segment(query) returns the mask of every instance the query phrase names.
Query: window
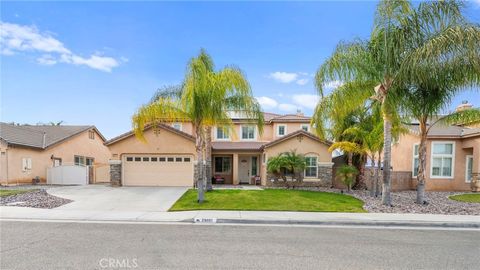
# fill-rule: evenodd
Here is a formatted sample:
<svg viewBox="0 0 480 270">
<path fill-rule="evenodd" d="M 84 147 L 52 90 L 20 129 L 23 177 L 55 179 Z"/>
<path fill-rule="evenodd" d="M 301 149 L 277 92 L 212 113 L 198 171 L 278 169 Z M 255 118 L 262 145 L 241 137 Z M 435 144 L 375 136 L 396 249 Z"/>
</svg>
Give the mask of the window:
<svg viewBox="0 0 480 270">
<path fill-rule="evenodd" d="M 257 176 L 258 172 L 258 167 L 257 163 L 258 159 L 256 156 L 253 156 L 251 159 L 252 169 L 251 167 L 252 176 Z"/>
<path fill-rule="evenodd" d="M 307 131 L 305 132 L 309 132 L 309 125 L 307 124 L 301 124 L 301 126 L 300 126 L 302 130 Z"/>
<path fill-rule="evenodd" d="M 159 160 L 161 162 L 165 162 L 166 160 L 166 158 L 164 157 L 160 157 Z"/>
<path fill-rule="evenodd" d="M 305 158 L 306 162 L 305 173 L 305 177 L 308 177 L 317 178 L 317 157 L 307 157 Z"/>
<path fill-rule="evenodd" d="M 174 162 L 174 158 L 172 157 L 168 157 L 167 160 L 169 162 Z"/>
<path fill-rule="evenodd" d="M 158 158 L 156 157 L 152 157 L 151 156 L 150 161 L 155 162 L 159 161 L 158 160 Z"/>
<path fill-rule="evenodd" d="M 149 157 L 144 157 L 141 159 L 145 162 L 146 162 L 150 161 Z"/>
<path fill-rule="evenodd" d="M 215 157 L 215 173 L 229 173 L 231 170 L 231 158 L 229 157 Z"/>
<path fill-rule="evenodd" d="M 173 123 L 172 126 L 173 128 L 178 130 L 181 131 L 182 131 L 182 124 L 180 123 Z"/>
<path fill-rule="evenodd" d="M 142 161 L 141 160 L 141 158 L 139 157 L 135 157 L 135 161 L 138 162 Z"/>
<path fill-rule="evenodd" d="M 267 162 L 267 158 L 265 153 L 263 153 L 262 158 L 263 165 L 264 164 L 268 163 Z"/>
<path fill-rule="evenodd" d="M 177 162 L 182 162 L 182 158 L 180 157 L 176 157 L 175 160 Z"/>
<path fill-rule="evenodd" d="M 85 164 L 86 160 L 85 162 L 85 157 L 83 156 L 79 156 L 75 155 L 74 158 L 74 164 L 78 166 L 83 166 L 87 165 Z"/>
<path fill-rule="evenodd" d="M 133 161 L 133 157 L 128 157 L 127 156 L 126 161 L 130 162 Z"/>
<path fill-rule="evenodd" d="M 473 165 L 473 155 L 467 155 L 466 158 L 466 177 L 465 181 L 468 183 L 470 183 L 472 179 Z"/>
<path fill-rule="evenodd" d="M 186 162 L 190 162 L 191 160 L 192 159 L 187 157 L 183 159 L 185 163 Z"/>
<path fill-rule="evenodd" d="M 241 131 L 241 138 L 244 140 L 254 140 L 255 138 L 255 126 L 242 126 Z"/>
<path fill-rule="evenodd" d="M 217 127 L 216 130 L 216 139 L 221 140 L 226 140 L 230 138 L 229 133 L 229 129 L 226 127 Z"/>
<path fill-rule="evenodd" d="M 433 178 L 453 178 L 453 171 L 454 149 L 454 142 L 448 142 L 446 143 L 442 142 L 432 142 L 432 152 L 431 157 L 432 155 L 431 176 Z"/>
<path fill-rule="evenodd" d="M 86 157 L 86 166 L 92 166 L 94 163 L 94 158 Z"/>
<path fill-rule="evenodd" d="M 413 159 L 412 176 L 415 177 L 418 175 L 419 161 L 419 144 L 414 144 Z"/>
<path fill-rule="evenodd" d="M 91 140 L 95 139 L 95 132 L 93 130 L 89 130 L 88 133 L 89 139 L 93 139 Z"/>
<path fill-rule="evenodd" d="M 286 125 L 278 125 L 277 128 L 277 136 L 284 136 L 286 133 L 286 129 L 287 129 Z"/>
<path fill-rule="evenodd" d="M 22 158 L 22 171 L 24 172 L 32 170 L 32 162 L 31 158 Z"/>
</svg>

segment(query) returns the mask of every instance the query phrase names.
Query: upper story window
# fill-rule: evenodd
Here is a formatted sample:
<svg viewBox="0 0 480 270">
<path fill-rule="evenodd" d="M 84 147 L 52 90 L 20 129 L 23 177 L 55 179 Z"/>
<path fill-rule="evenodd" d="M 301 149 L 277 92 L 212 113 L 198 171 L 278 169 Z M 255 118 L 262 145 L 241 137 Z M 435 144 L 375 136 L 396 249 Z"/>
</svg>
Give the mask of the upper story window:
<svg viewBox="0 0 480 270">
<path fill-rule="evenodd" d="M 182 124 L 180 123 L 174 123 L 173 122 L 172 127 L 180 131 L 182 131 Z"/>
<path fill-rule="evenodd" d="M 216 130 L 216 139 L 219 140 L 228 140 L 230 137 L 229 133 L 229 129 L 226 127 L 217 127 Z"/>
<path fill-rule="evenodd" d="M 284 136 L 286 134 L 287 130 L 287 126 L 285 125 L 277 125 L 277 136 Z"/>
<path fill-rule="evenodd" d="M 255 140 L 256 131 L 255 126 L 250 126 L 250 125 L 248 126 L 242 126 L 241 129 L 241 139 L 244 140 Z"/>
<path fill-rule="evenodd" d="M 91 140 L 95 139 L 95 132 L 93 130 L 89 130 L 88 133 L 88 134 L 89 139 L 93 139 Z"/>
<path fill-rule="evenodd" d="M 307 132 L 309 132 L 309 125 L 307 124 L 301 124 L 300 127 L 301 129 Z"/>
<path fill-rule="evenodd" d="M 412 172 L 412 176 L 415 177 L 418 175 L 419 161 L 419 144 L 414 144 L 413 155 L 413 161 Z"/>
<path fill-rule="evenodd" d="M 431 178 L 453 178 L 454 151 L 454 142 L 432 142 L 432 148 L 431 159 L 432 163 L 431 168 Z"/>
<path fill-rule="evenodd" d="M 30 158 L 22 158 L 22 171 L 24 172 L 32 170 L 32 159 Z"/>
</svg>

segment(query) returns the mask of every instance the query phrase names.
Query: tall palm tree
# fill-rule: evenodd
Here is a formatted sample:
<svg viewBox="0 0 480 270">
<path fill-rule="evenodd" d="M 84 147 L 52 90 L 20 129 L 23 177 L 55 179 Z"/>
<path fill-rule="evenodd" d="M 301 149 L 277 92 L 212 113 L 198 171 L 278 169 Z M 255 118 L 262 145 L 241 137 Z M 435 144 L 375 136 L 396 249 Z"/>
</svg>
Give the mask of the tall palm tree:
<svg viewBox="0 0 480 270">
<path fill-rule="evenodd" d="M 192 58 L 187 65 L 187 71 L 181 86 L 180 94 L 159 94 L 152 102 L 141 107 L 132 118 L 133 127 L 138 138 L 144 139 L 143 133 L 145 126 L 151 124 L 155 126 L 162 123 L 179 122 L 188 122 L 192 123 L 195 136 L 196 160 L 196 175 L 195 179 L 198 192 L 198 203 L 204 202 L 204 185 L 209 164 L 206 164 L 206 129 L 215 125 L 231 126 L 232 122 L 228 111 L 241 111 L 248 119 L 257 124 L 260 134 L 263 130 L 263 116 L 258 103 L 253 97 L 249 83 L 240 69 L 232 66 L 216 71 L 211 57 L 202 49 L 197 57 Z"/>
<path fill-rule="evenodd" d="M 316 75 L 316 85 L 319 91 L 323 97 L 323 88 L 326 83 L 339 80 L 345 82 L 358 84 L 375 82 L 375 94 L 372 98 L 381 103 L 384 123 L 384 165 L 382 201 L 386 205 L 391 205 L 390 187 L 391 183 L 391 168 L 392 116 L 398 108 L 400 95 L 395 94 L 409 87 L 414 79 L 432 77 L 425 66 L 432 65 L 440 68 L 445 56 L 477 52 L 479 43 L 478 26 L 466 23 L 461 13 L 461 4 L 456 1 L 445 1 L 421 3 L 416 9 L 408 1 L 402 0 L 393 1 L 389 0 L 379 2 L 374 18 L 374 26 L 369 40 L 355 40 L 351 42 L 343 42 L 338 45 L 334 52 L 320 67 Z M 424 42 L 413 42 L 412 40 L 421 36 Z M 417 25 L 419 21 L 429 23 L 425 26 Z"/>
</svg>

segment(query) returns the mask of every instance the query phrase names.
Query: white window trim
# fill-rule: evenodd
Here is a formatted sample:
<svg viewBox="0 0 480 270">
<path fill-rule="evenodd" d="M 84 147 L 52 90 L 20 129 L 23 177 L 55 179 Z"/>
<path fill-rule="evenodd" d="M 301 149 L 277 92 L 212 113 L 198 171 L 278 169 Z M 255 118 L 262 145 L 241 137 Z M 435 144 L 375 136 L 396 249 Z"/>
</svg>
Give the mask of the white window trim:
<svg viewBox="0 0 480 270">
<path fill-rule="evenodd" d="M 214 136 L 215 140 L 220 141 L 230 141 L 231 139 L 230 132 L 231 134 L 230 129 L 226 128 L 228 131 L 228 138 L 218 138 L 218 127 L 215 127 L 214 132 Z"/>
<path fill-rule="evenodd" d="M 300 129 L 303 130 L 303 127 L 306 126 L 307 128 L 307 132 L 310 132 L 310 125 L 308 124 L 300 124 Z"/>
<path fill-rule="evenodd" d="M 180 122 L 175 122 L 170 125 L 175 129 L 176 129 L 175 126 L 175 125 L 179 125 L 180 127 L 181 128 L 176 130 L 183 131 L 183 124 Z"/>
<path fill-rule="evenodd" d="M 278 124 L 276 130 L 276 134 L 278 137 L 282 137 L 286 135 L 287 135 L 287 125 L 283 124 L 279 124 L 279 126 Z M 279 132 L 280 128 L 280 127 L 284 127 L 284 134 L 282 135 L 281 136 Z"/>
<path fill-rule="evenodd" d="M 26 157 L 22 158 L 22 172 L 24 172 L 31 171 L 32 169 L 32 158 L 30 157 Z"/>
<path fill-rule="evenodd" d="M 415 174 L 415 158 L 418 158 L 419 160 L 420 152 L 419 146 L 421 145 L 419 143 L 415 143 L 413 144 L 412 161 L 412 178 L 414 178 L 418 176 L 416 175 Z M 418 146 L 418 155 L 415 155 L 415 147 Z M 420 159 L 419 161 L 419 167 L 420 165 Z"/>
<path fill-rule="evenodd" d="M 435 179 L 454 179 L 455 165 L 455 154 L 456 148 L 455 141 L 434 141 L 431 143 L 430 156 L 430 178 Z M 451 155 L 445 154 L 435 154 L 436 157 L 451 157 L 452 159 L 452 165 L 451 172 L 452 172 L 451 176 L 433 176 L 433 159 L 434 155 L 433 153 L 434 149 L 434 145 L 436 145 L 437 144 L 452 144 L 452 153 Z"/>
<path fill-rule="evenodd" d="M 317 155 L 306 155 L 305 158 L 312 158 L 310 157 L 316 158 L 316 176 L 306 176 L 306 171 L 307 167 L 312 167 L 310 166 L 305 166 L 304 174 L 304 178 L 307 179 L 318 179 L 318 163 L 319 159 Z"/>
<path fill-rule="evenodd" d="M 465 182 L 467 183 L 471 183 L 471 179 L 466 178 L 468 177 L 468 161 L 470 157 L 472 160 L 472 174 L 473 172 L 473 155 L 466 155 L 465 164 L 466 165 L 465 172 Z"/>
<path fill-rule="evenodd" d="M 257 129 L 255 125 L 242 125 L 240 126 L 239 137 L 241 141 L 253 141 L 257 140 Z M 250 126 L 254 128 L 254 138 L 252 139 L 248 139 L 250 138 L 245 139 L 242 137 L 242 133 L 243 127 L 247 127 Z"/>
</svg>

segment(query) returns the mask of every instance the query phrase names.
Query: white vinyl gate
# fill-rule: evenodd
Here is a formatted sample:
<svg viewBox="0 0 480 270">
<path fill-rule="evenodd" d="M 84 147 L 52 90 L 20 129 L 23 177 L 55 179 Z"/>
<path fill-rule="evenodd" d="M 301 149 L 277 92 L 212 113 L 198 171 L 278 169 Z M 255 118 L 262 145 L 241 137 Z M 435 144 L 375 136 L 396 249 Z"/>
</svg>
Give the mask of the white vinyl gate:
<svg viewBox="0 0 480 270">
<path fill-rule="evenodd" d="M 88 185 L 88 167 L 83 166 L 71 165 L 63 165 L 61 166 L 52 167 L 47 169 L 47 184 L 66 185 Z"/>
</svg>

